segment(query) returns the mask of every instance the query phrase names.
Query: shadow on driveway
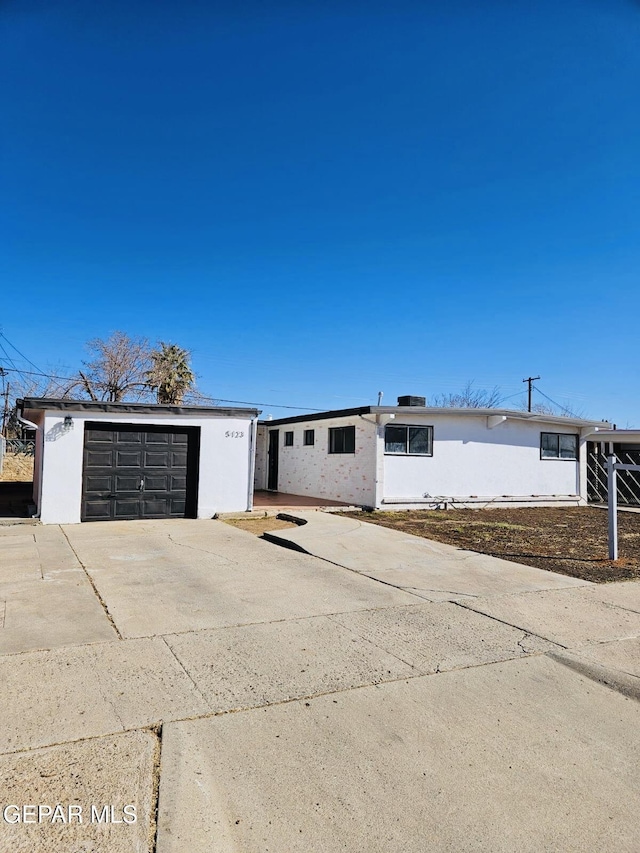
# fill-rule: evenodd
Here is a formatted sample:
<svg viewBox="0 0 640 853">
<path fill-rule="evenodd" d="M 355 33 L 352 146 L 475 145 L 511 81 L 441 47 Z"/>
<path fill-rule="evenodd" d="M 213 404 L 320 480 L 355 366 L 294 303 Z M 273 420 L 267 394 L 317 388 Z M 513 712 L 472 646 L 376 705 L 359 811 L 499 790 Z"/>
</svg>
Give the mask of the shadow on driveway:
<svg viewBox="0 0 640 853">
<path fill-rule="evenodd" d="M 17 482 L 0 482 L 0 519 L 7 518 L 29 518 L 28 506 L 34 501 L 32 500 L 33 484 L 31 481 L 19 481 Z"/>
</svg>

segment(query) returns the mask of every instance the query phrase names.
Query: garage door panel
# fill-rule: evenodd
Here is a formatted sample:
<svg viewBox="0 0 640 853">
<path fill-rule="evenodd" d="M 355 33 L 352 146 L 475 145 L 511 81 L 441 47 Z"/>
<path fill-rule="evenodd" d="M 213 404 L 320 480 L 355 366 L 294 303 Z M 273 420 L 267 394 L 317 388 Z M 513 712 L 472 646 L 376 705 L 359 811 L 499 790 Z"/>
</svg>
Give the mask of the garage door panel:
<svg viewBox="0 0 640 853">
<path fill-rule="evenodd" d="M 86 467 L 91 468 L 105 468 L 109 469 L 112 467 L 113 455 L 111 450 L 99 450 L 91 449 L 87 451 L 86 462 Z"/>
<path fill-rule="evenodd" d="M 131 451 L 116 450 L 116 468 L 134 468 L 138 469 L 141 467 L 142 459 L 142 451 L 129 452 Z"/>
<path fill-rule="evenodd" d="M 145 495 L 140 502 L 141 512 L 141 517 L 149 518 L 150 517 L 167 517 L 169 514 L 170 503 L 166 497 L 160 497 Z"/>
<path fill-rule="evenodd" d="M 169 445 L 171 440 L 171 434 L 162 432 L 148 432 L 146 435 L 146 445 Z"/>
<path fill-rule="evenodd" d="M 91 501 L 87 501 L 84 506 L 84 515 L 87 520 L 109 520 L 111 517 L 111 502 L 108 500 L 93 500 Z"/>
<path fill-rule="evenodd" d="M 159 428 L 109 424 L 103 427 L 94 423 L 86 425 L 81 520 L 131 519 L 196 516 L 196 504 L 198 428 Z M 107 449 L 110 443 L 113 450 Z"/>
<path fill-rule="evenodd" d="M 146 450 L 144 454 L 144 467 L 149 468 L 161 468 L 165 469 L 169 467 L 169 455 L 168 451 L 150 451 Z"/>
<path fill-rule="evenodd" d="M 111 475 L 105 474 L 92 474 L 87 476 L 85 480 L 86 488 L 89 492 L 104 492 L 109 493 L 112 489 L 112 479 Z"/>
<path fill-rule="evenodd" d="M 117 493 L 126 492 L 135 492 L 139 491 L 141 477 L 136 473 L 123 474 L 117 473 L 114 479 L 114 487 L 113 491 Z"/>
<path fill-rule="evenodd" d="M 114 439 L 114 434 L 112 431 L 91 429 L 87 429 L 85 433 L 86 440 L 91 441 L 89 442 L 104 444 L 113 443 Z"/>
<path fill-rule="evenodd" d="M 144 483 L 145 491 L 150 492 L 161 491 L 166 492 L 170 490 L 169 485 L 169 477 L 166 475 L 155 473 L 146 473 Z"/>
<path fill-rule="evenodd" d="M 130 519 L 134 519 L 140 517 L 139 508 L 139 498 L 122 498 L 118 497 L 113 499 L 114 509 L 114 518 L 123 520 Z"/>
<path fill-rule="evenodd" d="M 117 431 L 116 434 L 118 443 L 135 444 L 142 444 L 143 438 L 143 433 L 136 431 L 128 431 Z"/>
</svg>

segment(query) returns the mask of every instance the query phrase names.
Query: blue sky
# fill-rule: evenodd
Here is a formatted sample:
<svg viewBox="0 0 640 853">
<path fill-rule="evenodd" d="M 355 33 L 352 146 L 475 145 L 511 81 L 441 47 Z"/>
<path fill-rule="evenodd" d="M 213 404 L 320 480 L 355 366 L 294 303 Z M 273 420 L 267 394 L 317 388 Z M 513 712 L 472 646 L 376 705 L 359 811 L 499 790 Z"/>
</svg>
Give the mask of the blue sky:
<svg viewBox="0 0 640 853">
<path fill-rule="evenodd" d="M 10 0 L 0 7 L 2 148 L 1 329 L 38 366 L 74 371 L 85 356 L 83 343 L 117 329 L 191 348 L 201 390 L 215 398 L 268 403 L 263 413 L 283 416 L 286 407 L 335 408 L 375 403 L 380 389 L 391 404 L 399 394 L 431 395 L 459 388 L 469 379 L 479 387 L 498 387 L 517 406 L 524 376 L 541 374 L 538 386 L 552 398 L 593 418 L 611 418 L 621 427 L 640 426 L 636 317 L 640 270 L 640 4 L 627 0 L 494 0 L 249 2 Z"/>
</svg>

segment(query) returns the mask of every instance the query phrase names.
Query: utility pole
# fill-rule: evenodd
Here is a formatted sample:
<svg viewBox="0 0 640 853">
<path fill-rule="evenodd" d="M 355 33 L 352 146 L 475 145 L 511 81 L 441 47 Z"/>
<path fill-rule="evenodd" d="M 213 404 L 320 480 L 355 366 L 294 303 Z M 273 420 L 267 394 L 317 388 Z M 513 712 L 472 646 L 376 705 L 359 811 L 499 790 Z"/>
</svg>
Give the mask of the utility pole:
<svg viewBox="0 0 640 853">
<path fill-rule="evenodd" d="M 540 376 L 531 377 L 531 376 L 526 379 L 524 379 L 521 381 L 528 383 L 528 412 L 532 412 L 532 383 L 537 380 L 541 378 Z"/>
<path fill-rule="evenodd" d="M 10 383 L 7 383 L 4 392 L 4 403 L 2 419 L 2 429 L 1 433 L 3 437 L 6 437 L 5 434 L 6 425 L 9 413 L 9 399 Z"/>
</svg>

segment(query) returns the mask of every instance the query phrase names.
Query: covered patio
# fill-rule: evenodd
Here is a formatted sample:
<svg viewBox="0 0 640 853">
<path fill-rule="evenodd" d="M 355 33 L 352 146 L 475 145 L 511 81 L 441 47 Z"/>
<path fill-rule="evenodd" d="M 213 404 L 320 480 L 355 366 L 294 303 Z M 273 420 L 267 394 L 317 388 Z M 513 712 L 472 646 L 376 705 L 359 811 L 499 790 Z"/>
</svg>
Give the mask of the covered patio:
<svg viewBox="0 0 640 853">
<path fill-rule="evenodd" d="M 254 491 L 253 510 L 266 509 L 279 509 L 308 508 L 320 508 L 335 507 L 343 508 L 349 506 L 348 504 L 329 499 L 325 499 L 311 496 L 290 494 L 276 491 L 258 490 Z"/>
</svg>

